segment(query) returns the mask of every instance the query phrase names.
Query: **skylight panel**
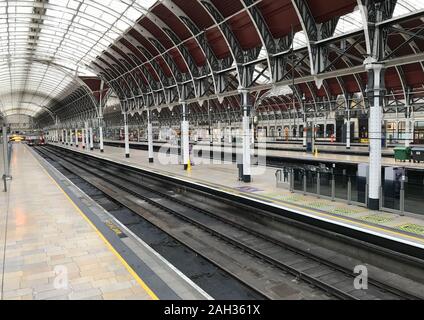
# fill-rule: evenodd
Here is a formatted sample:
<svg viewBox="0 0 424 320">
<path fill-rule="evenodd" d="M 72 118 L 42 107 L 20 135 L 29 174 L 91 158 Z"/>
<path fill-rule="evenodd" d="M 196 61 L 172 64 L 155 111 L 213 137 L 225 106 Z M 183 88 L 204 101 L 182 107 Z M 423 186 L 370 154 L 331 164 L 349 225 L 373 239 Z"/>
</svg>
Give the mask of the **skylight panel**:
<svg viewBox="0 0 424 320">
<path fill-rule="evenodd" d="M 256 83 L 260 84 L 264 84 L 269 83 L 269 79 L 270 80 L 268 69 L 263 72 L 263 67 L 261 66 L 257 66 L 254 71 L 253 76 L 254 79 L 256 79 Z M 262 75 L 261 73 L 262 71 Z"/>
<path fill-rule="evenodd" d="M 293 38 L 293 45 L 294 49 L 301 48 L 301 47 L 305 47 L 307 43 L 306 38 L 306 37 L 303 31 L 296 32 Z"/>
<path fill-rule="evenodd" d="M 348 33 L 362 28 L 362 22 L 361 15 L 359 9 L 356 10 L 339 18 L 338 24 L 337 24 L 334 35 L 339 35 Z"/>
<path fill-rule="evenodd" d="M 158 1 L 156 0 L 135 0 L 135 3 L 140 6 L 146 9 L 148 9 L 152 6 Z"/>
<path fill-rule="evenodd" d="M 0 87 L 0 97 L 5 93 L 9 96 L 11 91 L 19 91 L 34 90 L 46 93 L 50 95 L 59 94 L 75 81 L 59 71 L 62 65 L 65 70 L 77 70 L 80 75 L 95 75 L 86 68 L 96 57 L 138 20 L 156 1 L 146 0 L 49 0 L 44 15 L 33 15 L 34 0 L 19 0 L 0 3 L 0 77 L 2 85 Z M 14 97 L 16 106 L 19 107 L 20 95 Z M 39 19 L 39 23 L 34 24 L 34 18 Z M 0 107 L 3 100 L 0 98 Z M 35 95 L 30 97 L 35 100 Z"/>
<path fill-rule="evenodd" d="M 393 15 L 393 17 L 397 17 L 402 15 L 411 13 L 411 12 L 420 10 L 424 9 L 424 1 L 420 0 L 398 0 L 395 7 Z"/>
<path fill-rule="evenodd" d="M 131 21 L 137 21 L 138 18 L 140 18 L 140 12 L 134 8 L 130 7 L 129 7 L 125 13 L 124 16 Z"/>
</svg>

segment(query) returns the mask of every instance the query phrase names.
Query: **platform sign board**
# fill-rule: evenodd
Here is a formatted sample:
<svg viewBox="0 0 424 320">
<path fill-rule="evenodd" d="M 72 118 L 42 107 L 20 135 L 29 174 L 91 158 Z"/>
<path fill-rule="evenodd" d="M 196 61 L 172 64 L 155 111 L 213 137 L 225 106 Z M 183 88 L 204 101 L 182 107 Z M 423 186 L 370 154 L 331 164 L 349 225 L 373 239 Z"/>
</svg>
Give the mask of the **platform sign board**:
<svg viewBox="0 0 424 320">
<path fill-rule="evenodd" d="M 291 171 L 287 169 L 280 169 L 275 172 L 276 182 L 276 186 L 277 188 L 290 189 L 291 173 Z"/>
<path fill-rule="evenodd" d="M 357 190 L 358 202 L 362 203 L 366 203 L 367 200 L 366 197 L 367 180 L 369 169 L 369 164 L 367 163 L 360 163 L 359 165 L 358 163 L 357 176 Z"/>
<path fill-rule="evenodd" d="M 405 169 L 401 167 L 385 167 L 385 174 L 384 178 L 386 181 L 390 181 L 399 182 L 401 181 L 403 175 L 405 175 Z"/>
<path fill-rule="evenodd" d="M 384 181 L 382 182 L 383 186 L 384 200 L 383 205 L 385 208 L 394 209 L 398 210 L 400 205 L 400 194 L 402 178 L 405 174 L 405 169 L 401 167 L 384 167 Z"/>
</svg>

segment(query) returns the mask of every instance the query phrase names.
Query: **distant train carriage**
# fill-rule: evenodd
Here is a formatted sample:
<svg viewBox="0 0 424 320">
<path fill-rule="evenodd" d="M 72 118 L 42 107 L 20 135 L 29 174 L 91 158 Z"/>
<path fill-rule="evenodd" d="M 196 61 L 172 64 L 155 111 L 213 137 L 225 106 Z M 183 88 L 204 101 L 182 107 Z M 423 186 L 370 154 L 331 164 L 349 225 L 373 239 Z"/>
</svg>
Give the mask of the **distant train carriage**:
<svg viewBox="0 0 424 320">
<path fill-rule="evenodd" d="M 36 146 L 45 145 L 46 143 L 44 136 L 28 136 L 26 139 L 28 145 L 31 146 Z"/>
</svg>

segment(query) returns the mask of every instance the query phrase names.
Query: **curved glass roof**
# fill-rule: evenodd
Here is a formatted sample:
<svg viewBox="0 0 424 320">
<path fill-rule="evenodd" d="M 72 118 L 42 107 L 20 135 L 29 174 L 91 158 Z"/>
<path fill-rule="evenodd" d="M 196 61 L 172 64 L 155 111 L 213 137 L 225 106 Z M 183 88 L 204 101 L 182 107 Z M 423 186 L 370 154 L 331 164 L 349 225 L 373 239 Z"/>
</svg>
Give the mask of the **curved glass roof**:
<svg viewBox="0 0 424 320">
<path fill-rule="evenodd" d="M 35 115 L 54 99 L 63 98 L 66 92 L 78 84 L 75 76 L 86 76 L 93 75 L 88 66 L 95 58 L 138 20 L 157 0 L 6 0 L 0 0 L 0 111 L 5 115 L 22 112 L 26 114 Z"/>
<path fill-rule="evenodd" d="M 158 0 L 0 0 L 0 113 L 7 115 L 15 113 L 22 113 L 35 116 L 42 110 L 51 106 L 56 100 L 60 100 L 82 83 L 78 76 L 93 76 L 90 66 L 93 60 L 98 56 L 131 27 L 132 27 L 141 16 L 147 13 Z M 354 11 L 340 18 L 334 35 L 338 35 L 362 29 L 359 11 L 356 7 Z M 424 8 L 424 0 L 398 0 L 393 17 L 410 13 Z M 263 66 L 256 66 L 254 76 L 258 85 L 272 82 L 270 70 L 263 70 Z M 306 36 L 301 30 L 294 35 L 294 49 L 306 46 Z M 266 50 L 262 49 L 260 57 L 266 56 Z"/>
</svg>

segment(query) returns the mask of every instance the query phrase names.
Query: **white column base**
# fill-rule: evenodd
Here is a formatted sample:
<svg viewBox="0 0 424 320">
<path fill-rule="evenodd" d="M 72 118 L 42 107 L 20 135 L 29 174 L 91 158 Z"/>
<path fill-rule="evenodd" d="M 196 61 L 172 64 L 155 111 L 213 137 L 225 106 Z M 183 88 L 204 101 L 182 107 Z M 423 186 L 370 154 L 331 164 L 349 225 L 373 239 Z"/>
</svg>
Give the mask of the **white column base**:
<svg viewBox="0 0 424 320">
<path fill-rule="evenodd" d="M 190 157 L 189 150 L 189 122 L 185 120 L 181 122 L 181 137 L 182 157 L 182 162 L 184 166 L 185 171 L 186 170 L 188 169 L 189 155 Z"/>
</svg>

